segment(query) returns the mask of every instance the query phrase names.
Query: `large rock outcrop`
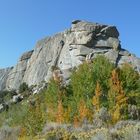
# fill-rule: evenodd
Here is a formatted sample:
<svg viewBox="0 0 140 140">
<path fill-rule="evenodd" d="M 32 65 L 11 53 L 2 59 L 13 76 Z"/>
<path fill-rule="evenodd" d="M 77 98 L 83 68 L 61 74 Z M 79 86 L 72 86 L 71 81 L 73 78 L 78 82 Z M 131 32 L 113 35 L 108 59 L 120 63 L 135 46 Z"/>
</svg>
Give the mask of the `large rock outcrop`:
<svg viewBox="0 0 140 140">
<path fill-rule="evenodd" d="M 0 69 L 0 91 L 6 88 L 6 84 L 9 74 L 12 69 L 13 68 L 8 68 L 4 69 Z"/>
<path fill-rule="evenodd" d="M 17 89 L 21 83 L 26 82 L 29 86 L 38 84 L 43 81 L 48 81 L 52 75 L 52 67 L 59 67 L 64 78 L 64 80 L 68 80 L 72 68 L 76 67 L 82 63 L 83 61 L 92 59 L 101 54 L 109 58 L 112 62 L 116 64 L 116 66 L 120 66 L 125 63 L 131 63 L 135 70 L 140 71 L 140 59 L 130 53 L 126 50 L 122 49 L 120 43 L 119 38 L 119 32 L 115 26 L 103 25 L 97 23 L 85 22 L 87 21 L 74 20 L 72 24 L 71 28 L 63 32 L 57 34 L 51 37 L 48 37 L 37 42 L 37 44 L 33 51 L 30 51 L 22 55 L 17 64 L 17 65 L 10 69 L 0 70 L 0 90 L 7 89 Z"/>
<path fill-rule="evenodd" d="M 16 66 L 13 67 L 9 73 L 8 77 L 6 81 L 6 89 L 11 89 L 9 90 L 14 89 L 18 89 L 18 88 L 23 81 L 23 78 L 25 74 L 27 66 L 27 64 L 33 52 L 34 51 L 30 51 L 28 52 L 23 54 L 19 60 Z"/>
</svg>

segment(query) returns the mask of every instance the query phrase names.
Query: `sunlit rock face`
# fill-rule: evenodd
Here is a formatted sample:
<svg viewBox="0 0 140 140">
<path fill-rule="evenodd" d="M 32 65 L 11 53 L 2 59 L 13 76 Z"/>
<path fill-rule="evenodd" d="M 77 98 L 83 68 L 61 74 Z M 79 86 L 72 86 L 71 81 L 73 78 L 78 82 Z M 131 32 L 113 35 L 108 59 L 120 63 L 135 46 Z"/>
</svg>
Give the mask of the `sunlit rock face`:
<svg viewBox="0 0 140 140">
<path fill-rule="evenodd" d="M 98 55 L 104 55 L 112 61 L 116 66 L 120 66 L 125 63 L 130 63 L 134 69 L 140 72 L 140 59 L 130 53 L 126 50 L 121 48 L 119 37 L 119 32 L 115 26 L 106 25 L 95 23 L 78 20 L 72 22 L 71 28 L 66 30 L 51 37 L 47 37 L 37 42 L 36 46 L 33 50 L 23 54 L 19 60 L 16 66 L 10 69 L 0 70 L 0 90 L 7 89 L 18 89 L 21 83 L 26 82 L 29 86 L 38 84 L 43 81 L 48 82 L 52 75 L 52 68 L 60 68 L 60 75 L 64 78 L 64 82 L 68 80 L 71 73 L 72 68 L 76 67 L 86 61 L 93 59 Z"/>
<path fill-rule="evenodd" d="M 6 88 L 6 84 L 9 74 L 12 69 L 13 68 L 6 68 L 4 69 L 0 69 L 0 91 Z"/>
<path fill-rule="evenodd" d="M 6 81 L 6 89 L 10 89 L 8 90 L 14 89 L 18 89 L 20 85 L 23 81 L 23 78 L 25 74 L 27 66 L 27 64 L 33 52 L 34 51 L 30 51 L 25 53 L 20 57 L 20 58 L 18 62 L 11 70 L 8 75 L 8 77 Z"/>
</svg>

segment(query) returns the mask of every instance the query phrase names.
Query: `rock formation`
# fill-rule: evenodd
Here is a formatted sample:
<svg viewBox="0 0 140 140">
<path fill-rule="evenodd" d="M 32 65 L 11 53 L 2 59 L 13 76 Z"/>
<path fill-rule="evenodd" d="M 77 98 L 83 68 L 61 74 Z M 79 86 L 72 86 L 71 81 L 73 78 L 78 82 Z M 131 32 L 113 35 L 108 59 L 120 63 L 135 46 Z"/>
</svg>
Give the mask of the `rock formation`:
<svg viewBox="0 0 140 140">
<path fill-rule="evenodd" d="M 57 68 L 58 66 L 61 71 L 61 75 L 63 75 L 65 81 L 68 80 L 71 72 L 71 69 L 78 66 L 84 61 L 89 61 L 94 58 L 98 55 L 104 55 L 112 61 L 116 66 L 120 66 L 124 63 L 130 63 L 134 69 L 140 72 L 140 59 L 130 53 L 126 50 L 121 48 L 119 37 L 119 33 L 116 27 L 114 26 L 105 25 L 78 20 L 72 22 L 71 28 L 63 32 L 57 34 L 51 37 L 47 37 L 37 42 L 36 46 L 33 50 L 23 54 L 19 60 L 16 66 L 9 68 L 0 70 L 0 90 L 9 89 L 7 90 L 16 89 L 25 81 L 29 86 L 38 84 L 43 81 L 48 81 L 52 75 L 52 67 Z"/>
<path fill-rule="evenodd" d="M 12 69 L 13 68 L 8 68 L 4 69 L 0 69 L 0 91 L 6 88 L 6 84 L 9 74 Z"/>
</svg>

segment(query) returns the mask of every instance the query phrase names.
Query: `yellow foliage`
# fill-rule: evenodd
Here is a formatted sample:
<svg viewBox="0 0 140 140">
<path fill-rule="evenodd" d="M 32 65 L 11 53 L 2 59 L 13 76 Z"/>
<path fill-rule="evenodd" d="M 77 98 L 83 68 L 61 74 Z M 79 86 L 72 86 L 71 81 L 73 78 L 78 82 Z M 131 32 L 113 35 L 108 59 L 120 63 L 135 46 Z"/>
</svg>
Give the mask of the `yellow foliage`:
<svg viewBox="0 0 140 140">
<path fill-rule="evenodd" d="M 23 123 L 23 128 L 24 128 L 27 130 L 25 132 L 24 129 L 22 130 L 23 132 L 21 133 L 26 132 L 27 132 L 26 135 L 35 136 L 37 133 L 38 135 L 38 132 L 42 131 L 44 125 L 46 121 L 46 113 L 43 109 L 42 107 L 41 100 L 38 98 L 37 97 L 35 105 L 30 105 L 29 108 L 28 114 L 25 119 Z"/>
<path fill-rule="evenodd" d="M 26 136 L 27 132 L 25 131 L 27 131 L 23 126 L 20 130 L 19 134 L 19 138 L 24 138 L 22 137 Z"/>
<path fill-rule="evenodd" d="M 79 122 L 79 117 L 80 116 L 76 115 L 75 114 L 73 124 L 75 128 L 79 127 L 80 123 Z"/>
<path fill-rule="evenodd" d="M 87 109 L 87 117 L 88 121 L 92 123 L 93 121 L 93 110 L 89 109 Z"/>
<path fill-rule="evenodd" d="M 50 103 L 50 105 L 48 105 L 47 110 L 47 117 L 50 122 L 55 121 L 56 121 L 56 110 L 52 104 L 54 103 Z"/>
<path fill-rule="evenodd" d="M 65 108 L 64 115 L 64 119 L 65 123 L 69 123 L 70 122 L 70 118 L 71 108 L 69 106 L 66 110 Z"/>
<path fill-rule="evenodd" d="M 56 121 L 61 124 L 62 123 L 64 122 L 64 112 L 62 102 L 60 99 L 58 102 L 57 112 Z"/>
<path fill-rule="evenodd" d="M 99 111 L 100 107 L 100 98 L 101 94 L 102 90 L 101 92 L 101 87 L 99 83 L 100 82 L 97 82 L 95 92 L 95 97 L 94 95 L 92 100 L 93 106 L 94 106 L 96 111 Z"/>
<path fill-rule="evenodd" d="M 120 117 L 124 114 L 120 114 L 121 109 L 123 109 L 127 104 L 127 99 L 128 99 L 125 94 L 122 87 L 121 81 L 119 79 L 118 73 L 116 69 L 115 68 L 112 72 L 112 76 L 110 80 L 110 89 L 108 95 L 109 103 L 110 107 L 110 111 L 112 118 L 112 122 L 115 123 L 119 120 L 122 118 Z"/>
<path fill-rule="evenodd" d="M 112 114 L 112 122 L 115 123 L 119 120 L 121 116 L 120 111 L 120 107 L 121 106 L 117 105 L 116 106 L 113 113 Z"/>
<path fill-rule="evenodd" d="M 81 100 L 79 106 L 79 116 L 81 123 L 83 121 L 86 116 L 87 118 L 88 110 L 86 106 L 86 104 L 84 100 Z"/>
</svg>

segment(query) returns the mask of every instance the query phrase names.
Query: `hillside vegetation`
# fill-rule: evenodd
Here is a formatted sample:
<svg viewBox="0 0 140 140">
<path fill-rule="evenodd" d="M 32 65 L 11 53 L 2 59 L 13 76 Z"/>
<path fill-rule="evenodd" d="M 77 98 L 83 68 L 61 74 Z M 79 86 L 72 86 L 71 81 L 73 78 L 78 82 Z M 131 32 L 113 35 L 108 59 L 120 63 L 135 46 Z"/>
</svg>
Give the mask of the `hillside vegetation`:
<svg viewBox="0 0 140 140">
<path fill-rule="evenodd" d="M 74 139 L 82 140 L 92 139 L 94 140 L 94 136 L 98 135 L 99 139 L 105 139 L 109 140 L 116 136 L 119 137 L 123 136 L 124 138 L 129 139 L 127 134 L 133 135 L 133 131 L 130 131 L 136 129 L 140 127 L 137 122 L 135 126 L 129 124 L 129 123 L 125 126 L 127 129 L 122 128 L 113 133 L 113 137 L 110 133 L 108 129 L 114 126 L 118 123 L 122 121 L 135 120 L 135 121 L 140 119 L 140 76 L 131 66 L 131 64 L 124 64 L 121 68 L 117 68 L 107 59 L 103 56 L 99 56 L 91 62 L 85 62 L 77 68 L 72 70 L 72 75 L 71 75 L 69 84 L 64 84 L 59 77 L 54 79 L 52 78 L 48 84 L 47 88 L 44 88 L 39 94 L 35 95 L 31 95 L 19 103 L 12 105 L 9 109 L 4 111 L 0 113 L 0 122 L 1 128 L 9 127 L 15 128 L 19 127 L 18 132 L 18 139 L 22 140 L 27 139 L 46 139 L 51 140 L 59 139 L 58 136 L 65 140 Z M 23 87 L 21 86 L 19 91 L 24 95 L 28 95 L 29 89 L 24 83 Z M 58 129 L 52 129 L 52 124 L 56 125 Z M 7 99 L 9 94 L 6 95 L 0 99 Z M 134 132 L 136 137 L 139 135 Z"/>
</svg>

